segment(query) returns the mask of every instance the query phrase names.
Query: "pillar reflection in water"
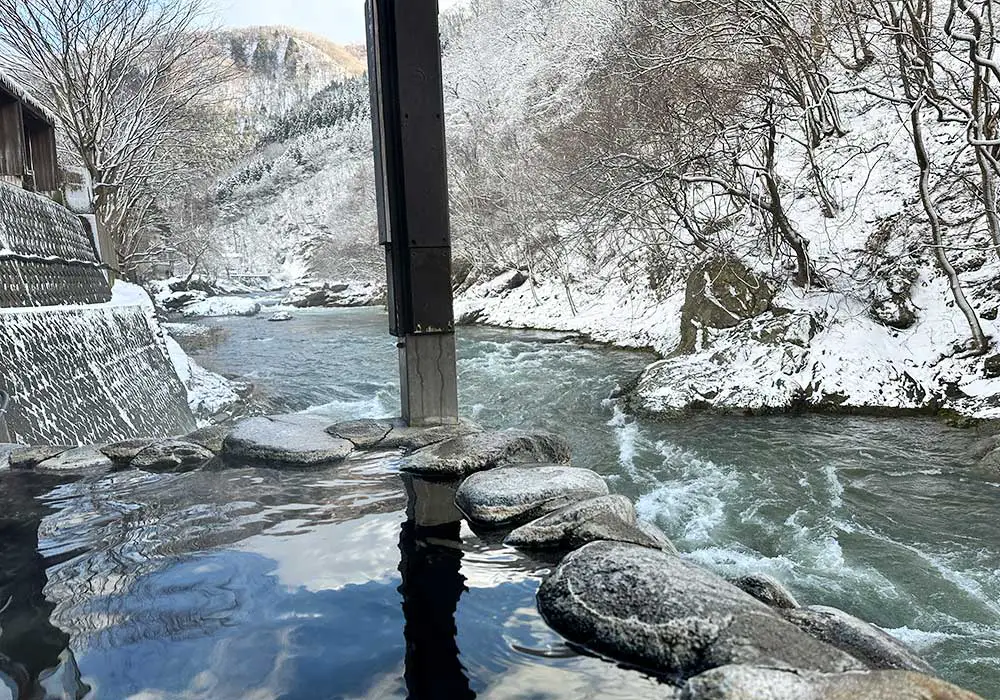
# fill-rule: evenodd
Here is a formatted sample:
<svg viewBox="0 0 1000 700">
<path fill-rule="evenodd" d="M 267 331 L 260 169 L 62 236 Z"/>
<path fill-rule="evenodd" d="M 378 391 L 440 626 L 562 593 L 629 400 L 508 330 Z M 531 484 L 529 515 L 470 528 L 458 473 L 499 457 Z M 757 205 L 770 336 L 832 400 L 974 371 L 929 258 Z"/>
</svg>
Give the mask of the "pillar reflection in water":
<svg viewBox="0 0 1000 700">
<path fill-rule="evenodd" d="M 462 555 L 460 532 L 461 515 L 453 503 L 457 484 L 427 481 L 404 474 L 404 483 L 408 496 L 407 519 L 402 528 L 399 543 L 402 604 L 405 622 L 404 635 L 406 643 L 405 680 L 409 698 L 415 700 L 476 698 L 459 657 L 455 616 L 459 600 L 466 587 L 461 571 Z"/>
<path fill-rule="evenodd" d="M 54 486 L 31 475 L 9 474 L 0 483 L 0 620 L 0 686 L 14 686 L 19 697 L 82 698 L 90 689 L 81 681 L 76 662 L 69 648 L 69 636 L 51 623 L 50 616 L 55 606 L 45 598 L 44 589 L 47 583 L 46 568 L 59 562 L 53 559 L 46 559 L 38 552 L 38 531 L 42 520 L 50 511 L 37 499 Z M 77 552 L 68 552 L 62 556 L 70 559 Z"/>
</svg>

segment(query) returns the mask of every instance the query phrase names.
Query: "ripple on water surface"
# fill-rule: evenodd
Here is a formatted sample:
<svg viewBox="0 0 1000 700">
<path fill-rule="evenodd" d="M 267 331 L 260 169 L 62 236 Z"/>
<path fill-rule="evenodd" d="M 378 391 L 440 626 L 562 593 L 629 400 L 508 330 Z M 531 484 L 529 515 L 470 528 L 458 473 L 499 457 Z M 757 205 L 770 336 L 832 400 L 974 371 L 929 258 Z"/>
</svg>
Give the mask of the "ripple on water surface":
<svg viewBox="0 0 1000 700">
<path fill-rule="evenodd" d="M 549 564 L 480 538 L 457 522 L 448 497 L 411 483 L 408 493 L 391 460 L 354 460 L 338 469 L 293 473 L 251 469 L 166 476 L 129 472 L 61 486 L 2 475 L 5 512 L 16 525 L 4 554 L 21 602 L 0 615 L 21 615 L 33 630 L 14 651 L 37 672 L 54 664 L 67 639 L 96 698 L 227 698 L 404 697 L 408 687 L 419 697 L 663 697 L 663 688 L 641 674 L 571 652 L 534 611 L 534 593 Z M 487 427 L 539 426 L 565 433 L 573 443 L 575 461 L 607 475 L 613 490 L 634 498 L 643 517 L 657 521 L 691 558 L 725 575 L 764 570 L 780 579 L 805 603 L 832 604 L 878 624 L 923 652 L 945 677 L 991 697 L 1000 696 L 1000 532 L 995 525 L 1000 502 L 997 480 L 970 469 L 964 459 L 973 437 L 935 422 L 823 416 L 746 418 L 698 416 L 662 423 L 631 419 L 606 400 L 611 390 L 641 368 L 650 356 L 576 344 L 563 336 L 462 328 L 459 347 L 463 407 Z M 261 319 L 212 319 L 228 332 L 221 344 L 198 351 L 198 359 L 214 370 L 253 374 L 263 389 L 297 409 L 319 410 L 334 419 L 394 414 L 397 390 L 395 350 L 381 313 L 363 310 L 301 312 L 280 326 Z M 417 523 L 406 516 L 408 498 L 432 504 Z"/>
</svg>

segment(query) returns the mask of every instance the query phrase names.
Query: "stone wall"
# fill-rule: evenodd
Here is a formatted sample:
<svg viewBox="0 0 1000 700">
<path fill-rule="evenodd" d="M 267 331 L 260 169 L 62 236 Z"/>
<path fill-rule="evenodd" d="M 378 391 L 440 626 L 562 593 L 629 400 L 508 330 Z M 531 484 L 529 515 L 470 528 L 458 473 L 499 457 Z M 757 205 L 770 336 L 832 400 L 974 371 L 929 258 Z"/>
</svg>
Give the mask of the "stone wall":
<svg viewBox="0 0 1000 700">
<path fill-rule="evenodd" d="M 111 300 L 111 290 L 100 264 L 91 236 L 77 216 L 48 198 L 0 183 L 0 307 L 51 306 L 73 304 L 92 304 Z"/>
<path fill-rule="evenodd" d="M 52 309 L 0 310 L 0 386 L 12 394 L 7 424 L 15 441 L 30 444 L 77 444 L 100 443 L 132 438 L 183 434 L 195 426 L 186 399 L 186 391 L 173 369 L 149 299 L 140 291 L 131 298 L 103 304 Z"/>
</svg>

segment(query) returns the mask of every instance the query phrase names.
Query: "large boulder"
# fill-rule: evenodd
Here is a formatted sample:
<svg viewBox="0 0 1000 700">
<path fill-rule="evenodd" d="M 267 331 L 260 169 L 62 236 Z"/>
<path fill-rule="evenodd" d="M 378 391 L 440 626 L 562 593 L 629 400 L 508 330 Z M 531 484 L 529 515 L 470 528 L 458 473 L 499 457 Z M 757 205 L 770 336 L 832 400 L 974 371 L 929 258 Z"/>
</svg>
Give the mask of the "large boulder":
<svg viewBox="0 0 1000 700">
<path fill-rule="evenodd" d="M 379 447 L 383 449 L 398 449 L 415 450 L 454 438 L 482 432 L 482 428 L 470 421 L 461 418 L 457 424 L 426 427 L 409 426 L 399 419 L 393 419 L 391 430 L 380 443 Z"/>
<path fill-rule="evenodd" d="M 768 283 L 736 259 L 728 257 L 713 257 L 696 265 L 688 276 L 685 299 L 681 315 L 681 339 L 676 352 L 681 354 L 694 352 L 704 344 L 705 329 L 722 329 L 733 328 L 745 320 L 761 315 L 771 307 L 775 292 Z"/>
<path fill-rule="evenodd" d="M 40 463 L 57 456 L 71 449 L 69 446 L 35 446 L 29 447 L 19 446 L 10 452 L 9 457 L 9 465 L 11 469 L 20 470 L 33 469 Z"/>
<path fill-rule="evenodd" d="M 531 432 L 516 430 L 490 431 L 464 435 L 433 444 L 414 452 L 404 461 L 402 468 L 409 472 L 437 478 L 459 478 L 475 472 L 517 464 L 532 463 L 564 464 L 569 462 L 571 450 L 567 440 L 557 435 L 541 431 Z"/>
<path fill-rule="evenodd" d="M 935 669 L 895 638 L 866 622 L 835 608 L 823 606 L 808 606 L 803 608 L 788 610 L 783 613 L 785 618 L 809 634 L 850 654 L 864 663 L 871 669 L 886 670 L 906 670 L 933 675 Z"/>
<path fill-rule="evenodd" d="M 835 673 L 865 668 L 860 662 L 845 653 L 810 636 L 782 618 L 776 611 L 710 572 L 673 555 L 653 549 L 617 542 L 594 542 L 568 555 L 540 587 L 536 597 L 540 612 L 549 625 L 572 642 L 619 661 L 678 678 L 690 678 L 715 667 L 731 664 L 749 664 Z"/>
<path fill-rule="evenodd" d="M 166 439 L 151 444 L 137 454 L 130 462 L 131 467 L 147 471 L 158 472 L 187 472 L 202 466 L 216 456 L 212 451 L 200 445 L 180 440 Z"/>
<path fill-rule="evenodd" d="M 608 494 L 607 484 L 601 476 L 590 470 L 559 465 L 530 465 L 506 467 L 474 474 L 463 482 L 456 495 L 456 504 L 473 525 L 490 528 L 514 527 L 576 502 Z"/>
<path fill-rule="evenodd" d="M 605 540 L 626 542 L 676 552 L 672 544 L 658 529 L 647 529 L 639 524 L 633 504 L 627 497 L 620 495 L 606 495 L 582 501 L 565 507 L 519 527 L 511 532 L 503 543 L 523 549 L 548 549 L 573 550 L 593 541 Z"/>
<path fill-rule="evenodd" d="M 232 427 L 224 425 L 210 425 L 195 430 L 180 439 L 184 442 L 191 443 L 198 445 L 212 452 L 217 455 L 222 452 L 225 439 L 231 431 Z"/>
<path fill-rule="evenodd" d="M 225 439 L 223 445 L 223 456 L 226 460 L 275 467 L 304 467 L 319 466 L 343 460 L 350 455 L 355 446 L 349 441 L 329 435 L 324 430 L 328 422 L 319 417 L 272 416 L 250 418 L 239 422 Z"/>
<path fill-rule="evenodd" d="M 103 446 L 99 450 L 112 461 L 116 467 L 123 468 L 128 467 L 134 458 L 141 452 L 157 441 L 151 437 L 144 439 L 135 439 L 122 441 Z"/>
<path fill-rule="evenodd" d="M 910 672 L 896 671 L 851 672 L 830 674 L 822 674 L 738 665 L 728 665 L 708 671 L 689 680 L 680 693 L 681 700 L 950 700 L 982 700 L 980 696 L 938 679 Z"/>
</svg>

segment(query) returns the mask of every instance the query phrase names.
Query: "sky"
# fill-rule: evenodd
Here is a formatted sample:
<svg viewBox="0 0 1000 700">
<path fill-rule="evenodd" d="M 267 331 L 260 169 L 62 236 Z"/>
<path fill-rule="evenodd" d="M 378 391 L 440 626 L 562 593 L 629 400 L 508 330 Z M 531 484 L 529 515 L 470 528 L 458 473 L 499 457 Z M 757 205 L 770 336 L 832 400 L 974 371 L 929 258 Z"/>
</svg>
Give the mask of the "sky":
<svg viewBox="0 0 1000 700">
<path fill-rule="evenodd" d="M 232 26 L 271 25 L 277 24 L 285 25 L 319 34 L 337 43 L 361 43 L 365 40 L 364 0 L 215 0 L 219 11 L 219 20 L 222 24 Z M 455 0 L 439 0 L 442 9 L 455 5 Z"/>
</svg>

